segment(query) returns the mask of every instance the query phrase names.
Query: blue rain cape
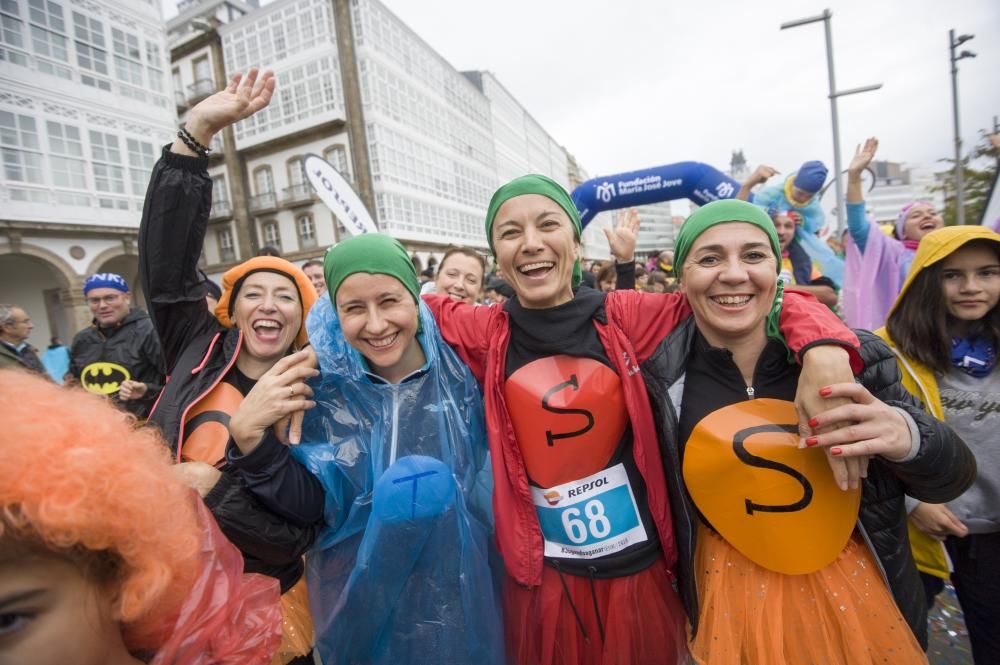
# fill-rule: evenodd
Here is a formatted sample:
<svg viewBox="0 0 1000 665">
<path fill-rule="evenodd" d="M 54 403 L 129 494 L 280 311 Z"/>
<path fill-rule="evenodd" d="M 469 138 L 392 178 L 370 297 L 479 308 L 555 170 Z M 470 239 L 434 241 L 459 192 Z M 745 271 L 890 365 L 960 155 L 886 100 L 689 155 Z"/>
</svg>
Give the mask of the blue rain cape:
<svg viewBox="0 0 1000 665">
<path fill-rule="evenodd" d="M 805 206 L 798 206 L 791 203 L 785 195 L 784 179 L 780 185 L 774 185 L 763 188 L 753 197 L 752 202 L 766 210 L 780 213 L 792 210 L 797 212 L 802 216 L 803 222 L 796 230 L 796 238 L 811 260 L 817 264 L 823 276 L 831 278 L 838 288 L 842 288 L 844 276 L 844 260 L 837 256 L 829 246 L 815 234 L 823 227 L 825 216 L 818 196 L 813 196 Z"/>
<path fill-rule="evenodd" d="M 294 457 L 322 481 L 326 494 L 325 526 L 307 560 L 307 579 L 316 632 L 316 644 L 324 665 L 363 663 L 403 665 L 420 663 L 501 665 L 504 661 L 501 615 L 490 567 L 492 485 L 481 391 L 467 367 L 443 341 L 429 309 L 420 302 L 421 331 L 417 337 L 425 353 L 426 366 L 395 386 L 369 373 L 363 357 L 346 343 L 329 297 L 321 297 L 306 319 L 309 339 L 319 359 L 321 375 L 314 384 L 316 407 L 306 413 L 301 444 L 292 448 Z"/>
</svg>

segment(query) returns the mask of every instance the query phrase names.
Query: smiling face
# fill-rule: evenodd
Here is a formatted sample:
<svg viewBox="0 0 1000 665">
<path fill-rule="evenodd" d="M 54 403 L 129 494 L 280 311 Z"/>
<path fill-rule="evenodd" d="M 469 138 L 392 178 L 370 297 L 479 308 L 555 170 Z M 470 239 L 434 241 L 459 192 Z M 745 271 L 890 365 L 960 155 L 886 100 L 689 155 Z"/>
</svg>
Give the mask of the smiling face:
<svg viewBox="0 0 1000 665">
<path fill-rule="evenodd" d="M 1000 302 L 1000 263 L 996 246 L 992 243 L 976 242 L 962 247 L 942 261 L 941 280 L 946 309 L 951 316 L 961 321 L 977 321 L 987 315 Z"/>
<path fill-rule="evenodd" d="M 118 325 L 129 314 L 131 298 L 130 293 L 124 293 L 114 288 L 94 288 L 87 292 L 86 299 L 92 314 L 100 326 L 109 327 Z"/>
<path fill-rule="evenodd" d="M 495 218 L 492 233 L 498 267 L 517 295 L 522 306 L 529 309 L 550 308 L 573 300 L 572 277 L 574 265 L 579 255 L 579 247 L 572 222 L 564 210 L 550 198 L 536 194 L 527 194 L 511 198 L 500 207 Z"/>
<path fill-rule="evenodd" d="M 374 373 L 393 383 L 397 383 L 408 375 L 422 367 L 425 361 L 423 351 L 416 337 L 418 326 L 418 307 L 411 294 L 398 279 L 385 274 L 355 273 L 343 280 L 336 292 L 336 306 L 338 318 L 346 341 L 365 357 Z"/>
<path fill-rule="evenodd" d="M 474 304 L 477 297 L 482 287 L 483 277 L 483 267 L 481 262 L 475 258 L 459 252 L 454 252 L 444 260 L 438 270 L 435 282 L 436 294 L 447 294 L 451 299 Z"/>
<path fill-rule="evenodd" d="M 65 663 L 84 665 L 104 665 L 110 663 L 123 663 L 128 655 L 124 648 L 120 626 L 114 618 L 112 606 L 114 596 L 87 578 L 77 565 L 57 557 L 40 555 L 20 557 L 15 561 L 0 562 L 0 663 L 31 663 L 39 665 L 61 665 Z"/>
<path fill-rule="evenodd" d="M 695 240 L 685 260 L 680 289 L 688 298 L 699 329 L 712 346 L 722 347 L 758 336 L 764 338 L 764 321 L 771 308 L 777 287 L 777 261 L 767 236 L 760 228 L 748 223 L 732 222 L 712 226 Z"/>
<path fill-rule="evenodd" d="M 795 237 L 796 223 L 792 218 L 785 214 L 780 214 L 772 217 L 779 239 L 780 247 L 785 251 Z"/>
<path fill-rule="evenodd" d="M 301 299 L 294 283 L 289 277 L 272 272 L 260 271 L 247 276 L 238 292 L 233 310 L 232 321 L 243 333 L 244 352 L 256 361 L 272 363 L 284 356 L 291 347 L 301 327 L 303 314 Z"/>
<path fill-rule="evenodd" d="M 919 241 L 927 234 L 944 226 L 943 218 L 935 211 L 933 207 L 925 204 L 916 204 L 907 212 L 903 226 L 903 239 Z"/>
</svg>

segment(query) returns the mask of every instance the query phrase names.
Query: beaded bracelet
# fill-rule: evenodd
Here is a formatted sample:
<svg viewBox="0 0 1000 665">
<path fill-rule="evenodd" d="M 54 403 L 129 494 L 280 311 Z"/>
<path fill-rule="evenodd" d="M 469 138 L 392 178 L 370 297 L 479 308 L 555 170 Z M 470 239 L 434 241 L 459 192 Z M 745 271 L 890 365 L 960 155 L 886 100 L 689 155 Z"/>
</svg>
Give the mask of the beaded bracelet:
<svg viewBox="0 0 1000 665">
<path fill-rule="evenodd" d="M 201 157 L 208 157 L 210 149 L 200 143 L 182 126 L 177 133 L 177 137 L 181 139 L 186 146 Z"/>
</svg>

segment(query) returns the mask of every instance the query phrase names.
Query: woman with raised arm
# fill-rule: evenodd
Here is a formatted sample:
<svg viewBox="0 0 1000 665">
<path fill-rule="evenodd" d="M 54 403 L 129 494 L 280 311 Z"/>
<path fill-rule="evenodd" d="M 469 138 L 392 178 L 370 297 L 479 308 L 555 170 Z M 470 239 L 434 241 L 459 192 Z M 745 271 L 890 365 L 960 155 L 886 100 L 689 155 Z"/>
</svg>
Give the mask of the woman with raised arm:
<svg viewBox="0 0 1000 665">
<path fill-rule="evenodd" d="M 516 663 L 584 665 L 681 662 L 685 654 L 684 611 L 673 585 L 679 571 L 684 602 L 693 597 L 694 578 L 675 565 L 693 555 L 684 508 L 677 503 L 680 479 L 665 476 L 662 448 L 643 377 L 656 345 L 691 313 L 684 297 L 623 290 L 606 294 L 580 286 L 580 220 L 567 191 L 545 176 L 528 175 L 504 185 L 494 195 L 487 212 L 486 234 L 499 268 L 517 295 L 502 307 L 474 308 L 435 295 L 426 298 L 445 337 L 483 385 L 494 477 L 493 503 L 498 545 L 505 564 L 504 605 L 509 657 Z M 849 354 L 837 347 L 811 348 L 828 340 L 852 348 L 858 340 L 826 308 L 807 295 L 788 294 L 782 313 L 783 330 L 794 352 L 808 351 L 805 362 L 813 368 L 813 384 L 799 384 L 815 410 L 819 388 L 837 380 L 850 380 Z M 625 215 L 609 238 L 613 255 L 631 264 L 637 227 L 633 216 Z M 860 466 L 852 463 L 851 470 L 834 458 L 845 487 L 859 478 Z"/>
<path fill-rule="evenodd" d="M 311 390 L 304 382 L 318 371 L 298 364 L 310 355 L 301 349 L 306 345 L 305 317 L 317 296 L 311 282 L 299 268 L 278 257 L 255 257 L 233 268 L 223 275 L 223 293 L 213 316 L 205 307 L 206 285 L 197 267 L 211 210 L 212 181 L 207 172 L 207 146 L 218 131 L 266 106 L 274 90 L 274 74 L 251 69 L 245 77 L 236 74 L 225 89 L 192 107 L 180 136 L 165 149 L 151 176 L 139 234 L 140 271 L 149 310 L 159 336 L 170 378 L 148 420 L 161 430 L 182 473 L 199 490 L 222 529 L 243 554 L 248 569 L 278 578 L 284 595 L 285 638 L 276 663 L 311 662 L 312 628 L 304 582 L 302 554 L 312 541 L 318 525 L 295 525 L 266 510 L 225 465 L 225 449 L 232 427 L 276 437 L 284 434 L 282 427 L 272 427 L 291 414 L 311 406 Z"/>
<path fill-rule="evenodd" d="M 786 361 L 787 349 L 772 333 L 782 295 L 779 240 L 768 214 L 749 203 L 734 200 L 712 202 L 685 221 L 677 237 L 675 270 L 694 315 L 665 338 L 643 369 L 667 452 L 668 476 L 684 477 L 679 503 L 694 550 L 678 569 L 696 580 L 691 650 L 696 662 L 714 665 L 764 665 L 774 663 L 848 663 L 852 665 L 926 662 L 920 646 L 926 644 L 926 605 L 907 542 L 903 493 L 936 503 L 959 496 L 974 480 L 977 466 L 971 452 L 949 428 L 925 413 L 899 382 L 899 374 L 889 348 L 871 333 L 859 331 L 864 368 L 858 380 L 826 386 L 821 394 L 851 400 L 814 417 L 809 424 L 814 431 L 840 421 L 851 426 L 800 438 L 792 399 L 800 388 L 800 370 Z M 835 458 L 871 457 L 861 487 L 845 494 L 838 489 L 824 458 L 824 451 Z"/>
<path fill-rule="evenodd" d="M 954 427 L 976 454 L 980 473 L 967 492 L 948 502 L 915 502 L 910 505 L 910 531 L 916 561 L 928 588 L 928 604 L 943 587 L 942 579 L 951 578 L 962 606 L 976 665 L 1000 662 L 1000 611 L 998 607 L 1000 556 L 1000 448 L 996 435 L 1000 405 L 1000 374 L 995 365 L 1000 334 L 1000 235 L 982 226 L 954 226 L 933 231 L 922 238 L 911 269 L 884 328 L 876 332 L 889 343 L 897 357 L 905 388 L 923 402 L 929 413 Z"/>
<path fill-rule="evenodd" d="M 871 137 L 858 149 L 848 168 L 848 185 L 846 197 L 847 222 L 850 238 L 848 245 L 843 300 L 845 317 L 851 326 L 872 330 L 881 327 L 906 277 L 921 239 L 929 233 L 944 226 L 943 219 L 930 202 L 919 200 L 908 203 L 899 212 L 891 237 L 883 233 L 879 225 L 867 218 L 863 196 L 861 176 L 873 159 L 878 147 L 878 139 Z"/>
</svg>

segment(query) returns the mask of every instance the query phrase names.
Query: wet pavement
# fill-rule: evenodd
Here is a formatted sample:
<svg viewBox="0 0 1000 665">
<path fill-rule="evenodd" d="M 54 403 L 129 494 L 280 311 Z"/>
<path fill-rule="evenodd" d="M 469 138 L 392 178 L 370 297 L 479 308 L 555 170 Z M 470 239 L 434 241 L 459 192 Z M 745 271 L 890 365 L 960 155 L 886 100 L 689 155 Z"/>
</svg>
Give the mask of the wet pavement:
<svg viewBox="0 0 1000 665">
<path fill-rule="evenodd" d="M 935 607 L 931 610 L 929 618 L 929 647 L 928 652 L 929 662 L 933 665 L 972 665 L 973 661 L 963 616 L 953 587 L 948 583 L 944 591 L 937 596 Z"/>
</svg>

